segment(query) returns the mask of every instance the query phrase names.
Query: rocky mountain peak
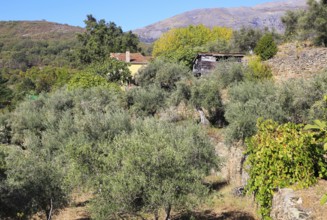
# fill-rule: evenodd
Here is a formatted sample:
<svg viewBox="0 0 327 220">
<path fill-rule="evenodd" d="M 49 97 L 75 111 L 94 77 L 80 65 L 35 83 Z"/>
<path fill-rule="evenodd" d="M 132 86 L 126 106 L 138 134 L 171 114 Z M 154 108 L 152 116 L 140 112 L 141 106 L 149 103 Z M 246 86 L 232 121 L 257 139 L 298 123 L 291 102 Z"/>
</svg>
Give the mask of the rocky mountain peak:
<svg viewBox="0 0 327 220">
<path fill-rule="evenodd" d="M 147 26 L 133 31 L 134 33 L 138 35 L 143 42 L 152 42 L 159 38 L 164 33 L 173 28 L 185 27 L 191 25 L 197 25 L 202 24 L 209 27 L 218 26 L 230 27 L 234 29 L 238 29 L 244 26 L 262 29 L 266 27 L 273 29 L 279 32 L 282 32 L 284 27 L 280 19 L 288 10 L 304 9 L 306 6 L 306 0 L 287 0 L 285 1 L 275 1 L 257 5 L 253 7 L 216 8 L 197 9 L 183 13 Z"/>
</svg>

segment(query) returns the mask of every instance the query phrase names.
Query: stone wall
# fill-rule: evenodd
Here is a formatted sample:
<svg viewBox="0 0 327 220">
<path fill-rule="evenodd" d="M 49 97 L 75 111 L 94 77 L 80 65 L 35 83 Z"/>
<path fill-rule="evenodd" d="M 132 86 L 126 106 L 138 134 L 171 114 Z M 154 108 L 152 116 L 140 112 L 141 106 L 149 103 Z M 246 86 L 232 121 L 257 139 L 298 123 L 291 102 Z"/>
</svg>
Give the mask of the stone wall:
<svg viewBox="0 0 327 220">
<path fill-rule="evenodd" d="M 308 77 L 313 74 L 318 73 L 324 70 L 327 70 L 327 48 L 318 47 L 314 47 L 309 43 L 302 43 L 299 42 L 295 43 L 290 43 L 284 44 L 278 47 L 278 52 L 275 57 L 265 62 L 271 67 L 274 77 L 279 80 L 286 80 L 291 78 Z"/>
</svg>

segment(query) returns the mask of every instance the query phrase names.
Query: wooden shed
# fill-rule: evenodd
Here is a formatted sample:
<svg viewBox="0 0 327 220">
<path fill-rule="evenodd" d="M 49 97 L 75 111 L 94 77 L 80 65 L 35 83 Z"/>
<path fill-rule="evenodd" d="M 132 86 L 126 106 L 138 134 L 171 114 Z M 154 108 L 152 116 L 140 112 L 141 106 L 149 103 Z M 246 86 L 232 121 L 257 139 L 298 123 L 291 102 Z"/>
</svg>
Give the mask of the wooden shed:
<svg viewBox="0 0 327 220">
<path fill-rule="evenodd" d="M 219 62 L 230 60 L 232 62 L 242 62 L 242 60 L 244 56 L 244 54 L 238 53 L 198 53 L 196 57 L 193 61 L 193 72 L 195 76 L 200 76 L 206 74 L 212 70 L 218 65 L 219 65 Z"/>
</svg>

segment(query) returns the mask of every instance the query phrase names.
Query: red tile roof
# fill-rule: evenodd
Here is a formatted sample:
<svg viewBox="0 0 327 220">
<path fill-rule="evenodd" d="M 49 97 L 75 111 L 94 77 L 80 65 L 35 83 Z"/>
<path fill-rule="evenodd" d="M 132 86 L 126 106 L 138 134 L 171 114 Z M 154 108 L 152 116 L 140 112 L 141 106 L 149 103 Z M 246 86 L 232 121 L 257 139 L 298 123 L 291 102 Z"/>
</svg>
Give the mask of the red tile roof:
<svg viewBox="0 0 327 220">
<path fill-rule="evenodd" d="M 144 56 L 140 53 L 130 53 L 130 63 L 141 64 L 145 64 L 149 62 L 149 57 L 146 57 Z M 112 53 L 111 52 L 110 57 L 115 58 L 118 60 L 126 62 L 126 53 Z"/>
</svg>

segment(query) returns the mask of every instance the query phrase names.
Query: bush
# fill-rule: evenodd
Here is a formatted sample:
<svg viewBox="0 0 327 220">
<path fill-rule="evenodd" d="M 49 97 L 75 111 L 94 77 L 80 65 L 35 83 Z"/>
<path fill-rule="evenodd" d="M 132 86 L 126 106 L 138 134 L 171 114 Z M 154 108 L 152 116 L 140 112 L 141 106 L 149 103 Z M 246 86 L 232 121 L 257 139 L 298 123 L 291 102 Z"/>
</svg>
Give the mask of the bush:
<svg viewBox="0 0 327 220">
<path fill-rule="evenodd" d="M 109 82 L 116 83 L 122 85 L 130 82 L 131 80 L 131 73 L 129 69 L 128 68 L 128 64 L 124 62 L 111 58 L 109 59 L 104 60 L 106 61 L 93 63 L 87 67 L 84 71 L 86 73 L 100 76 L 104 78 Z"/>
<path fill-rule="evenodd" d="M 82 72 L 83 73 L 78 73 L 73 76 L 68 83 L 67 86 L 69 90 L 80 89 L 88 89 L 94 87 L 100 86 L 112 89 L 118 91 L 120 90 L 120 88 L 117 84 L 109 82 L 103 77 L 92 73 Z"/>
<path fill-rule="evenodd" d="M 211 74 L 212 75 L 211 80 L 213 80 L 223 88 L 226 88 L 231 85 L 235 83 L 237 83 L 243 81 L 244 75 L 244 69 L 242 63 L 236 62 L 232 59 L 228 59 L 230 60 L 218 62 L 219 63 Z"/>
<path fill-rule="evenodd" d="M 182 79 L 186 78 L 190 78 L 192 76 L 188 69 L 184 66 L 179 64 L 165 62 L 161 60 L 157 60 L 152 63 L 151 63 L 146 67 L 142 69 L 136 77 L 136 83 L 144 87 L 149 85 L 154 84 L 163 89 L 167 91 L 171 91 L 176 88 L 176 83 Z"/>
<path fill-rule="evenodd" d="M 255 53 L 264 61 L 269 59 L 276 55 L 277 51 L 278 51 L 276 43 L 274 41 L 273 35 L 270 33 L 266 33 L 268 34 L 263 35 L 258 42 L 254 50 Z"/>
<path fill-rule="evenodd" d="M 147 116 L 154 116 L 157 111 L 161 108 L 165 107 L 166 97 L 166 92 L 161 89 L 155 85 L 153 85 L 146 87 L 134 88 L 128 91 L 126 95 L 127 97 L 127 102 L 131 112 L 136 114 L 137 115 L 142 117 Z"/>
<path fill-rule="evenodd" d="M 277 95 L 281 106 L 284 110 L 287 121 L 295 123 L 310 123 L 313 118 L 313 109 L 318 107 L 318 102 L 323 99 L 323 97 L 327 92 L 327 73 L 322 73 L 310 79 L 300 79 L 286 82 L 281 85 Z M 317 114 L 316 119 L 321 119 Z"/>
<path fill-rule="evenodd" d="M 249 81 L 242 82 L 231 87 L 228 92 L 229 101 L 226 106 L 225 117 L 229 124 L 226 130 L 226 137 L 228 141 L 238 140 L 242 140 L 253 135 L 256 131 L 256 120 L 260 117 L 267 119 L 272 119 L 280 123 L 292 122 L 295 123 L 309 123 L 314 119 L 320 119 L 324 120 L 323 112 L 324 112 L 322 100 L 327 91 L 327 73 L 322 73 L 310 79 L 303 79 L 291 80 L 278 85 L 270 81 L 263 81 L 259 82 Z"/>
<path fill-rule="evenodd" d="M 256 81 L 260 80 L 271 79 L 273 75 L 272 76 L 272 72 L 270 68 L 267 64 L 264 64 L 259 56 L 251 56 L 248 61 L 247 67 L 244 75 L 247 80 Z"/>
<path fill-rule="evenodd" d="M 225 112 L 225 118 L 229 124 L 226 130 L 226 139 L 228 143 L 237 140 L 245 140 L 245 138 L 254 135 L 256 131 L 255 125 L 258 118 L 262 117 L 266 119 L 273 119 L 279 121 L 285 121 L 285 113 L 278 100 L 276 95 L 278 87 L 270 81 L 265 81 L 258 83 L 256 82 L 246 81 L 238 84 L 230 88 L 228 92 L 229 100 Z"/>
<path fill-rule="evenodd" d="M 303 131 L 303 125 L 297 125 L 290 123 L 279 125 L 271 120 L 264 121 L 259 120 L 257 125 L 258 133 L 254 136 L 246 141 L 247 149 L 247 166 L 250 167 L 249 172 L 250 178 L 247 184 L 247 190 L 255 195 L 256 200 L 259 205 L 259 210 L 263 219 L 270 219 L 269 215 L 272 204 L 273 191 L 277 188 L 281 188 L 296 184 L 297 188 L 307 187 L 315 183 L 318 176 L 327 178 L 327 162 L 324 156 L 326 152 L 316 138 L 313 133 Z"/>
</svg>

